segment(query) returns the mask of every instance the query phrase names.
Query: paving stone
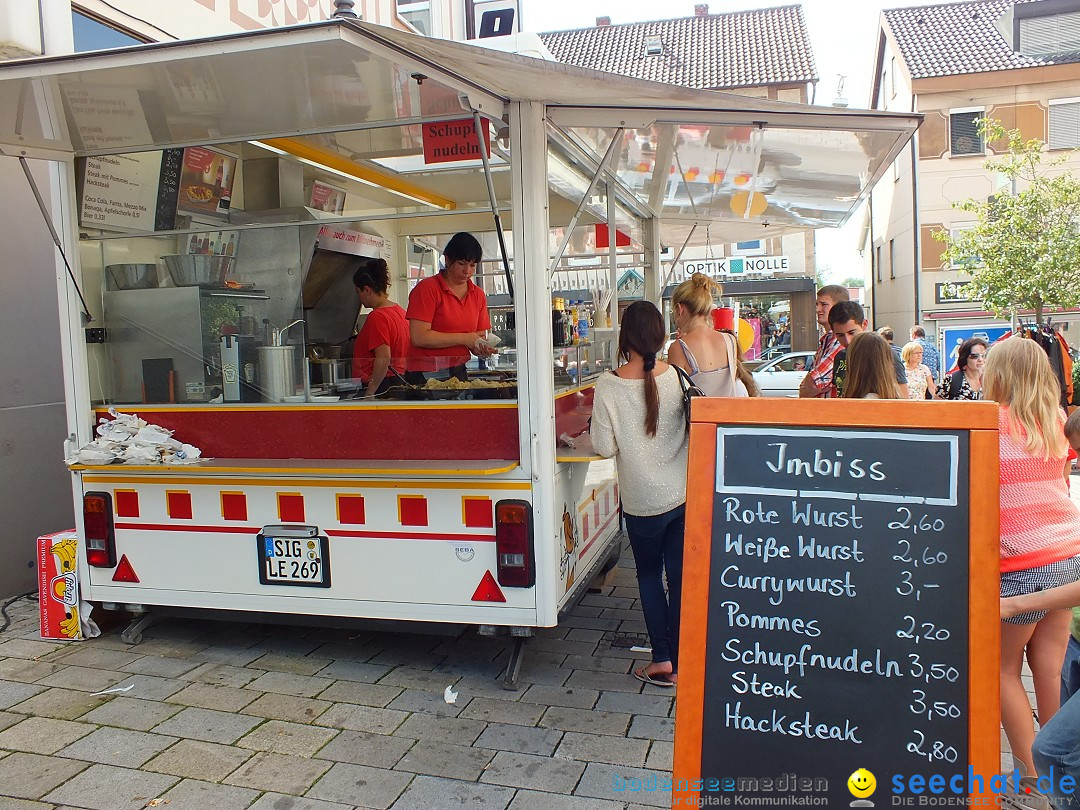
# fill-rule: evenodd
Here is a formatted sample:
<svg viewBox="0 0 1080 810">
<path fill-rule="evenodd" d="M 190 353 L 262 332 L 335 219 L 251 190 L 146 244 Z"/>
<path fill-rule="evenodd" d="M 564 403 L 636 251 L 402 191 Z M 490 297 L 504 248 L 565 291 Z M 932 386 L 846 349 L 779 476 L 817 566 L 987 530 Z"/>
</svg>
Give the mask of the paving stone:
<svg viewBox="0 0 1080 810">
<path fill-rule="evenodd" d="M 81 720 L 99 725 L 122 727 L 142 731 L 148 731 L 180 711 L 182 707 L 151 701 L 117 696 L 97 708 L 82 716 Z"/>
<path fill-rule="evenodd" d="M 482 782 L 546 791 L 563 794 L 571 793 L 585 769 L 585 764 L 577 762 L 553 760 L 549 758 L 510 752 L 499 752 L 485 770 L 481 778 Z"/>
<path fill-rule="evenodd" d="M 416 808 L 429 808 L 433 810 L 444 810 L 444 808 L 460 808 L 464 810 L 505 810 L 514 796 L 514 790 L 506 787 L 448 779 L 439 777 L 417 776 L 402 796 L 393 806 L 393 810 L 416 810 Z M 545 810 L 546 804 L 534 805 L 535 810 Z"/>
<path fill-rule="evenodd" d="M 546 710 L 538 725 L 542 727 L 560 729 L 566 731 L 575 731 L 613 735 L 624 735 L 630 725 L 631 715 L 621 713 L 554 706 Z"/>
<path fill-rule="evenodd" d="M 517 725 L 528 726 L 535 726 L 546 709 L 538 704 L 527 704 L 514 701 L 486 698 L 476 698 L 471 700 L 459 716 L 465 718 L 491 722 L 495 721 Z"/>
<path fill-rule="evenodd" d="M 139 654 L 134 654 L 103 648 L 97 648 L 92 641 L 80 645 L 67 654 L 63 655 L 59 662 L 66 666 L 75 666 L 108 670 L 117 670 L 141 657 Z"/>
<path fill-rule="evenodd" d="M 302 658 L 308 656 L 325 642 L 320 638 L 313 638 L 309 635 L 293 637 L 283 637 L 280 632 L 276 632 L 266 640 L 255 644 L 251 649 L 260 650 L 294 658 Z M 310 628 L 293 628 L 297 630 L 302 629 L 306 631 Z M 278 627 L 278 631 L 285 628 Z"/>
<path fill-rule="evenodd" d="M 378 734 L 389 734 L 395 731 L 408 717 L 407 713 L 388 709 L 360 706 L 343 703 L 336 703 L 314 721 L 317 725 L 341 729 L 372 732 Z"/>
<path fill-rule="evenodd" d="M 596 644 L 605 636 L 604 631 L 578 628 L 569 628 L 564 638 L 569 641 L 577 641 Z"/>
<path fill-rule="evenodd" d="M 11 638 L 0 643 L 0 657 L 9 658 L 36 659 L 48 654 L 67 650 L 74 645 L 50 641 L 30 640 L 15 638 Z"/>
<path fill-rule="evenodd" d="M 248 670 L 241 667 L 220 663 L 203 663 L 183 676 L 185 680 L 193 681 L 215 685 L 239 688 L 245 686 L 263 673 L 257 670 Z"/>
<path fill-rule="evenodd" d="M 57 752 L 58 756 L 90 762 L 95 762 L 122 767 L 137 768 L 166 748 L 176 742 L 176 738 L 139 731 L 108 727 L 98 729 Z"/>
<path fill-rule="evenodd" d="M 304 697 L 314 697 L 328 688 L 331 684 L 327 679 L 281 672 L 265 672 L 245 687 L 251 690 L 278 693 Z"/>
<path fill-rule="evenodd" d="M 162 794 L 178 781 L 175 777 L 100 764 L 94 764 L 45 796 L 44 800 L 59 804 L 69 804 L 92 810 L 139 810 L 145 806 L 147 801 Z"/>
<path fill-rule="evenodd" d="M 87 763 L 28 753 L 16 752 L 9 755 L 0 760 L 0 790 L 6 796 L 24 799 L 37 799 L 54 789 L 87 767 Z M 1 798 L 0 808 L 4 807 Z"/>
<path fill-rule="evenodd" d="M 338 762 L 307 792 L 306 796 L 381 810 L 390 807 L 413 779 L 414 775 Z M 413 805 L 420 808 L 426 805 Z"/>
<path fill-rule="evenodd" d="M 206 810 L 211 807 L 215 810 L 242 810 L 250 805 L 261 792 L 241 787 L 216 784 L 195 780 L 185 779 L 160 797 L 161 805 L 166 806 L 171 810 Z"/>
<path fill-rule="evenodd" d="M 539 685 L 534 684 L 521 696 L 520 701 L 527 703 L 536 703 L 549 706 L 561 706 L 584 709 L 592 709 L 599 697 L 599 692 L 595 689 Z"/>
<path fill-rule="evenodd" d="M 442 743 L 429 742 L 421 740 L 414 745 L 396 765 L 394 769 L 413 773 L 434 776 L 441 776 L 475 782 L 496 753 L 492 750 Z"/>
<path fill-rule="evenodd" d="M 571 628 L 579 628 L 609 631 L 619 630 L 622 619 L 606 616 L 610 613 L 620 613 L 617 611 L 600 610 L 600 617 L 589 617 L 579 614 L 572 614 L 561 621 Z M 634 613 L 635 617 L 640 618 L 640 613 Z"/>
<path fill-rule="evenodd" d="M 343 730 L 314 756 L 324 759 L 382 768 L 392 768 L 414 744 L 415 740 L 406 738 L 359 731 Z"/>
<path fill-rule="evenodd" d="M 563 662 L 562 667 L 580 671 L 605 672 L 624 674 L 630 672 L 630 663 L 624 658 L 601 655 L 586 656 L 570 655 Z"/>
<path fill-rule="evenodd" d="M 229 744 L 233 743 L 261 722 L 255 718 L 199 708 L 187 708 L 153 729 L 158 733 L 184 738 Z"/>
<path fill-rule="evenodd" d="M 237 667 L 243 667 L 264 654 L 264 650 L 254 650 L 244 647 L 214 642 L 213 646 L 205 648 L 191 655 L 190 659 L 197 662 L 226 664 Z"/>
<path fill-rule="evenodd" d="M 454 704 L 448 704 L 442 693 L 438 694 L 420 690 L 408 689 L 388 704 L 388 708 L 411 712 L 421 712 L 442 717 L 457 717 L 468 704 L 471 698 L 459 694 Z"/>
<path fill-rule="evenodd" d="M 352 810 L 351 805 L 308 798 L 274 793 L 265 793 L 248 810 Z"/>
<path fill-rule="evenodd" d="M 456 681 L 448 679 L 447 674 L 420 670 L 402 666 L 387 674 L 379 683 L 383 685 L 390 685 L 441 693 L 449 685 L 454 685 Z"/>
<path fill-rule="evenodd" d="M 554 752 L 563 735 L 562 731 L 499 723 L 490 723 L 473 745 L 481 748 L 549 756 Z"/>
<path fill-rule="evenodd" d="M 53 805 L 25 799 L 12 798 L 0 796 L 0 810 L 53 810 Z M 64 810 L 64 808 L 59 809 Z"/>
<path fill-rule="evenodd" d="M 383 677 L 392 669 L 388 666 L 364 663 L 346 660 L 335 660 L 316 674 L 320 677 L 349 681 L 353 681 L 369 683 L 375 683 Z"/>
<path fill-rule="evenodd" d="M 526 655 L 519 674 L 519 682 L 526 684 L 544 684 L 552 686 L 561 686 L 573 674 L 571 670 L 562 668 L 567 656 L 563 654 L 548 653 L 540 651 L 534 652 L 530 650 Z"/>
<path fill-rule="evenodd" d="M 185 639 L 164 637 L 149 637 L 149 633 L 153 632 L 155 628 L 151 627 L 144 631 L 145 640 L 141 642 L 132 649 L 145 656 L 152 655 L 184 660 L 189 660 L 191 656 L 206 649 L 207 644 L 197 643 Z"/>
<path fill-rule="evenodd" d="M 346 681 L 340 681 L 333 684 L 318 695 L 320 700 L 355 704 L 376 707 L 385 707 L 403 692 L 402 687 Z"/>
<path fill-rule="evenodd" d="M 273 693 L 265 693 L 241 710 L 241 713 L 265 718 L 304 723 L 309 723 L 321 714 L 332 705 L 329 701 L 298 697 Z"/>
<path fill-rule="evenodd" d="M 244 786 L 260 790 L 271 790 L 282 793 L 298 796 L 307 791 L 317 779 L 332 767 L 332 762 L 268 752 L 259 752 L 227 777 L 224 781 L 229 784 Z"/>
<path fill-rule="evenodd" d="M 0 711 L 0 731 L 18 723 L 26 718 L 22 715 Z"/>
<path fill-rule="evenodd" d="M 31 684 L 0 680 L 0 708 L 5 709 L 23 702 L 44 691 L 45 687 L 36 686 Z"/>
<path fill-rule="evenodd" d="M 196 740 L 183 739 L 148 762 L 142 767 L 146 770 L 182 777 L 217 782 L 223 779 L 252 757 L 252 752 L 245 749 Z"/>
<path fill-rule="evenodd" d="M 124 679 L 123 686 L 133 685 L 132 689 L 125 694 L 129 697 L 150 700 L 162 700 L 179 691 L 188 685 L 187 681 L 171 678 L 167 678 L 138 674 L 133 674 Z"/>
<path fill-rule="evenodd" d="M 71 720 L 81 716 L 111 699 L 107 696 L 92 696 L 86 692 L 57 688 L 51 688 L 9 708 L 13 712 L 29 715 Z"/>
<path fill-rule="evenodd" d="M 633 803 L 650 807 L 661 807 L 668 808 L 672 806 L 671 791 L 659 789 L 661 781 L 669 778 L 670 774 L 651 770 L 599 763 L 589 763 L 574 793 L 578 795 Z"/>
<path fill-rule="evenodd" d="M 613 691 L 636 694 L 642 692 L 644 687 L 646 693 L 660 691 L 665 691 L 663 687 L 651 687 L 640 682 L 629 673 L 630 668 L 635 662 L 624 659 L 627 665 L 626 672 L 621 673 L 580 670 L 574 671 L 565 684 L 566 688 L 585 689 L 590 689 L 602 691 Z"/>
<path fill-rule="evenodd" d="M 38 661 L 15 658 L 0 658 L 0 680 L 24 683 L 32 683 L 63 669 L 59 665 Z"/>
<path fill-rule="evenodd" d="M 669 717 L 674 702 L 674 698 L 661 695 L 652 695 L 610 691 L 606 691 L 601 693 L 595 708 L 599 710 L 626 713 L 636 715 L 641 714 L 662 717 Z"/>
<path fill-rule="evenodd" d="M 612 619 L 623 621 L 641 621 L 641 613 L 639 610 L 621 609 L 604 609 L 600 617 L 601 620 Z"/>
<path fill-rule="evenodd" d="M 347 641 L 331 641 L 317 648 L 313 652 L 314 656 L 345 662 L 366 662 L 380 651 L 381 647 L 374 644 L 369 644 L 362 640 L 358 640 L 354 643 Z M 383 665 L 387 670 L 392 669 L 392 665 Z"/>
<path fill-rule="evenodd" d="M 457 718 L 443 718 L 420 714 L 414 714 L 398 727 L 393 734 L 419 740 L 471 745 L 485 728 L 485 724 L 480 721 Z"/>
<path fill-rule="evenodd" d="M 673 743 L 669 742 L 655 741 L 651 743 L 650 750 L 645 765 L 648 769 L 672 771 L 673 767 Z"/>
<path fill-rule="evenodd" d="M 622 597 L 610 595 L 592 594 L 587 594 L 580 600 L 579 604 L 583 606 L 598 607 L 602 609 L 632 609 L 636 602 L 636 598 L 632 597 Z"/>
<path fill-rule="evenodd" d="M 643 716 L 634 716 L 634 719 L 626 736 L 654 740 L 673 741 L 674 729 L 674 719 Z"/>
<path fill-rule="evenodd" d="M 237 742 L 238 746 L 255 750 L 298 756 L 311 756 L 337 735 L 338 730 L 275 720 L 269 720 L 256 728 Z"/>
<path fill-rule="evenodd" d="M 448 656 L 431 670 L 433 675 L 442 675 L 447 684 L 453 683 L 465 676 L 479 676 L 495 680 L 505 669 L 509 658 L 508 652 L 494 659 Z"/>
<path fill-rule="evenodd" d="M 252 668 L 312 676 L 332 663 L 330 659 L 286 655 L 276 652 L 269 652 L 248 664 Z"/>
<path fill-rule="evenodd" d="M 248 690 L 202 683 L 193 683 L 167 698 L 167 702 L 191 706 L 230 712 L 237 712 L 258 698 L 259 694 Z"/>
<path fill-rule="evenodd" d="M 517 690 L 507 690 L 503 688 L 501 680 L 492 677 L 470 676 L 463 676 L 453 687 L 461 695 L 475 698 L 481 697 L 505 701 L 516 701 L 532 683 L 519 683 Z"/>
<path fill-rule="evenodd" d="M 403 667 L 416 671 L 429 671 L 442 662 L 442 656 L 435 655 L 421 650 L 397 649 L 383 649 L 368 660 L 374 664 L 382 664 L 397 668 Z"/>
<path fill-rule="evenodd" d="M 95 727 L 89 724 L 49 718 L 30 717 L 0 733 L 0 749 L 51 755 L 80 738 L 94 731 Z"/>
<path fill-rule="evenodd" d="M 199 664 L 187 660 L 153 655 L 143 655 L 132 662 L 119 668 L 125 672 L 171 678 L 177 678 L 196 668 Z"/>
<path fill-rule="evenodd" d="M 649 741 L 615 736 L 566 732 L 554 756 L 585 762 L 597 762 L 638 767 L 645 765 L 649 749 Z"/>
<path fill-rule="evenodd" d="M 616 802 L 575 796 L 564 796 L 527 790 L 519 790 L 507 810 L 536 810 L 541 807 L 545 810 L 622 810 L 624 804 L 620 801 Z"/>
</svg>

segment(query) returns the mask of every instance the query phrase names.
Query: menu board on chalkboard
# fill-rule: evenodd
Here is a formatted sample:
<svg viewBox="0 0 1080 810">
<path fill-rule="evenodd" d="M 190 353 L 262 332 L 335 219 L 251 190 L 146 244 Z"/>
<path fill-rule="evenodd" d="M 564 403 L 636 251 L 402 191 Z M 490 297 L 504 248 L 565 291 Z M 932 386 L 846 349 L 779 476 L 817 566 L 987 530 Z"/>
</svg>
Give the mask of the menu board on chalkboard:
<svg viewBox="0 0 1080 810">
<path fill-rule="evenodd" d="M 973 628 L 969 619 L 970 597 L 976 572 L 989 581 L 991 613 L 982 622 L 996 632 L 996 537 L 976 539 L 993 553 L 977 557 L 993 568 L 973 572 L 971 431 L 966 427 L 904 427 L 902 418 L 883 412 L 902 403 L 889 403 L 869 425 L 797 424 L 694 424 L 695 436 L 711 430 L 708 440 L 692 442 L 692 472 L 707 444 L 709 477 L 689 501 L 681 651 L 701 650 L 680 655 L 680 703 L 676 726 L 676 762 L 701 780 L 696 796 L 719 806 L 734 799 L 843 806 L 888 806 L 893 796 L 893 775 L 941 776 L 946 782 L 982 757 L 972 751 L 972 727 L 982 723 L 998 692 L 972 694 Z M 849 785 L 849 777 L 862 768 L 874 775 L 878 797 Z M 695 510 L 709 529 L 695 530 L 691 510 Z M 838 403 L 826 403 L 825 413 L 840 415 Z M 693 729 L 679 727 L 690 716 Z M 973 725 L 972 705 L 980 719 Z"/>
</svg>

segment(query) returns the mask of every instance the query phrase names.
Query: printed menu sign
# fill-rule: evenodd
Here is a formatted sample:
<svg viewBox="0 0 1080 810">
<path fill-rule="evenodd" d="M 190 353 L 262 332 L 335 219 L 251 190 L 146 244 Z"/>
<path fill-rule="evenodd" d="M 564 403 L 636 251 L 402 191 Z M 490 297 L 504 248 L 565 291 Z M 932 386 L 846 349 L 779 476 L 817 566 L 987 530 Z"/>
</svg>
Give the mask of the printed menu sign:
<svg viewBox="0 0 1080 810">
<path fill-rule="evenodd" d="M 113 228 L 150 231 L 155 229 L 156 200 L 163 153 L 156 151 L 141 153 L 112 155 L 87 158 L 84 165 L 80 214 L 80 221 L 83 226 L 107 229 Z"/>
<path fill-rule="evenodd" d="M 970 436 L 967 430 L 719 424 L 702 427 L 715 432 L 706 505 L 710 517 L 707 562 L 695 550 L 689 510 L 685 576 L 704 562 L 699 586 L 684 585 L 679 701 L 691 704 L 676 719 L 676 760 L 687 758 L 679 722 L 694 713 L 700 720 L 698 797 L 718 805 L 743 800 L 828 806 L 889 806 L 894 796 L 893 776 L 967 780 L 971 752 L 972 703 L 997 700 L 997 693 L 970 695 L 969 595 L 974 577 L 970 554 Z M 687 624 L 701 621 L 705 638 L 699 654 L 687 660 Z M 875 776 L 877 796 L 851 787 L 848 779 L 862 768 Z M 996 630 L 996 610 L 984 620 Z M 688 691 L 687 678 L 704 679 Z"/>
</svg>

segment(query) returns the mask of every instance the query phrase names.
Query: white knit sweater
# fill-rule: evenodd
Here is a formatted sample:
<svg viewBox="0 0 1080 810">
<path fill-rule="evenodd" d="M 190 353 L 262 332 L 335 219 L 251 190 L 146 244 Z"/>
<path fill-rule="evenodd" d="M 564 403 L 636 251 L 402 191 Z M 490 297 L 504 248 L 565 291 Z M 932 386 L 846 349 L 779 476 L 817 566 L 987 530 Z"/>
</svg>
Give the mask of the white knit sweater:
<svg viewBox="0 0 1080 810">
<path fill-rule="evenodd" d="M 605 373 L 598 379 L 595 387 L 591 431 L 592 444 L 597 453 L 605 457 L 615 456 L 622 502 L 626 513 L 637 516 L 652 516 L 667 512 L 685 502 L 687 473 L 687 439 L 682 401 L 682 390 L 676 371 L 670 367 L 655 378 L 660 401 L 659 418 L 656 436 L 650 437 L 645 433 L 645 412 L 644 379 L 622 379 L 612 373 Z"/>
</svg>

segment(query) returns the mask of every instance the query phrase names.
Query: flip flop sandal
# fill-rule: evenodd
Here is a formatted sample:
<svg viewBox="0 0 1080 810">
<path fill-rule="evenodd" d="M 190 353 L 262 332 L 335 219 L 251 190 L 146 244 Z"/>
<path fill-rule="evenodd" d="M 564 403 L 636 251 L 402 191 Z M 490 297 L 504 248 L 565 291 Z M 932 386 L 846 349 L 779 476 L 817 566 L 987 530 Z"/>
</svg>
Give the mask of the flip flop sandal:
<svg viewBox="0 0 1080 810">
<path fill-rule="evenodd" d="M 648 674 L 645 666 L 641 666 L 633 670 L 633 676 L 640 681 L 656 686 L 666 688 L 673 688 L 676 684 L 669 679 L 666 673 L 658 673 L 655 675 Z"/>
</svg>

